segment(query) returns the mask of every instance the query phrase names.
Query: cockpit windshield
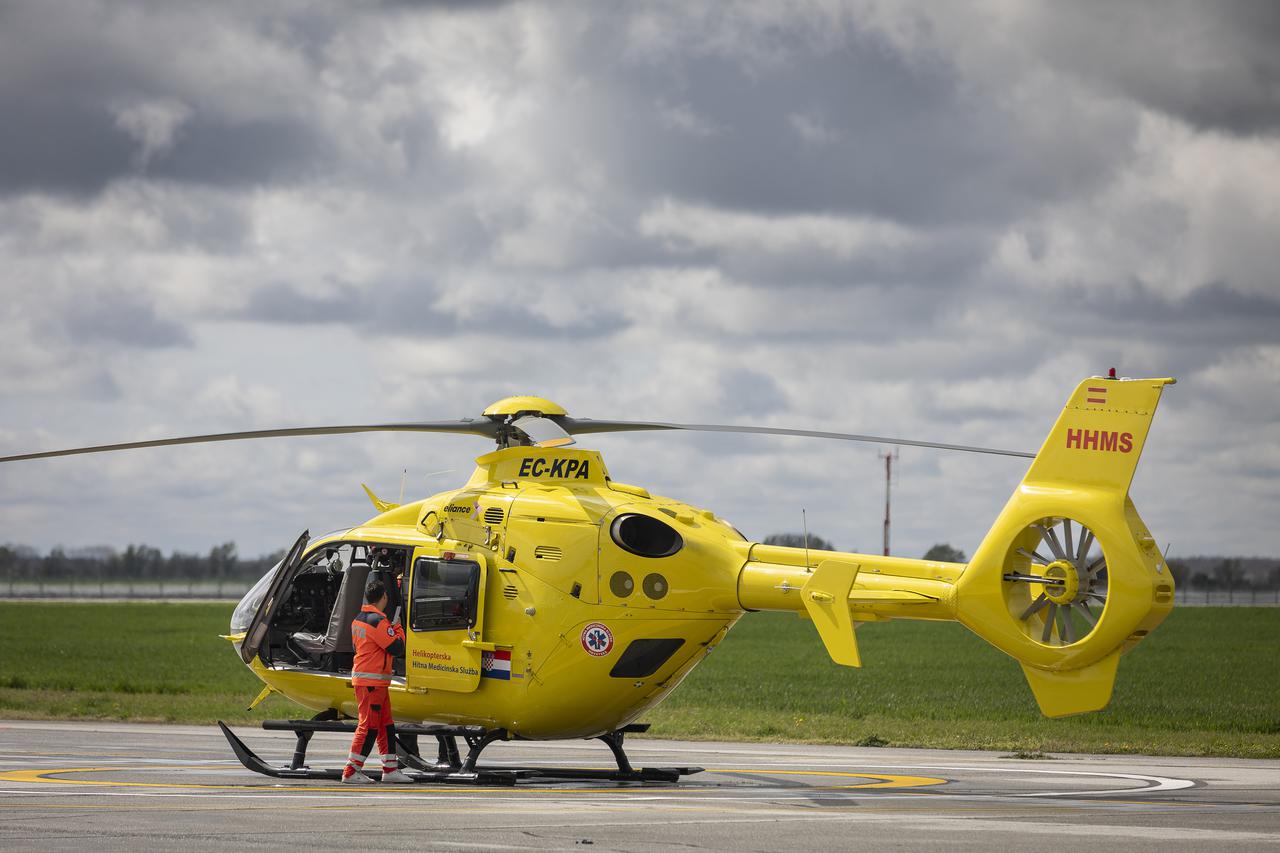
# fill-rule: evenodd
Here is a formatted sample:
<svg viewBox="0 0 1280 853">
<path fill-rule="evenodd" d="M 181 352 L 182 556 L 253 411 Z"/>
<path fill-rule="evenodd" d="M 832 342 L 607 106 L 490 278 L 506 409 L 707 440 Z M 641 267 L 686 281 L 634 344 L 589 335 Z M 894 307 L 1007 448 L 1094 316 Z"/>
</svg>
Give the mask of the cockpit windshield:
<svg viewBox="0 0 1280 853">
<path fill-rule="evenodd" d="M 258 610 L 276 572 L 281 568 L 282 560 L 269 569 L 262 577 L 244 596 L 234 610 L 230 624 L 230 631 L 232 635 L 245 633 L 254 615 Z"/>
</svg>

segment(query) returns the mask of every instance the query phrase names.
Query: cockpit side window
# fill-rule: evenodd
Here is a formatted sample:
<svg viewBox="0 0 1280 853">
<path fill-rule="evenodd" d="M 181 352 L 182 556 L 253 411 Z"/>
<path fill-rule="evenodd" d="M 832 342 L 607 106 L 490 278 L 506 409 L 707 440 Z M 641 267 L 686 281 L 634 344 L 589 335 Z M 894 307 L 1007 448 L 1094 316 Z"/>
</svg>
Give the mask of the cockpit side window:
<svg viewBox="0 0 1280 853">
<path fill-rule="evenodd" d="M 410 628 L 415 631 L 431 631 L 465 629 L 475 626 L 478 600 L 480 569 L 478 563 L 421 558 L 416 561 L 413 573 L 410 608 Z"/>
<path fill-rule="evenodd" d="M 621 548 L 635 555 L 648 558 L 661 558 L 671 556 L 678 552 L 683 546 L 683 539 L 676 530 L 662 521 L 647 515 L 635 513 L 628 513 L 617 516 L 610 526 L 610 534 L 613 541 Z"/>
</svg>

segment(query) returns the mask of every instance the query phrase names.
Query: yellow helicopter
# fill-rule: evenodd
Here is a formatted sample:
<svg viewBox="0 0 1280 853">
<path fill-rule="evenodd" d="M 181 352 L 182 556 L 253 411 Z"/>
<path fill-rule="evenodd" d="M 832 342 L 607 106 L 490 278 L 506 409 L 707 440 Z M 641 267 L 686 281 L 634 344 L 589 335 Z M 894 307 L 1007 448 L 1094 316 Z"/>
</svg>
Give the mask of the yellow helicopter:
<svg viewBox="0 0 1280 853">
<path fill-rule="evenodd" d="M 624 734 L 646 728 L 633 722 L 667 696 L 747 612 L 792 611 L 812 621 L 833 662 L 860 666 L 855 630 L 860 624 L 898 619 L 957 620 L 1020 663 L 1042 712 L 1053 717 L 1100 710 L 1109 702 L 1119 658 L 1158 625 L 1174 606 L 1174 579 L 1127 493 L 1161 392 L 1173 379 L 1118 379 L 1112 372 L 1080 382 L 1038 454 L 868 436 L 774 428 L 577 419 L 548 399 L 525 396 L 500 399 L 475 419 L 254 431 L 126 443 L 4 457 L 1 462 L 141 447 L 268 437 L 395 431 L 469 433 L 497 441 L 463 486 L 408 504 L 387 503 L 365 488 L 379 514 L 358 527 L 313 540 L 305 532 L 236 607 L 227 638 L 265 687 L 253 705 L 274 691 L 317 713 L 312 720 L 266 721 L 263 728 L 295 732 L 296 751 L 289 766 L 268 765 L 220 722 L 236 755 L 251 770 L 282 778 L 337 778 L 338 770 L 307 767 L 306 746 L 315 731 L 350 731 L 356 708 L 350 680 L 351 626 L 367 581 L 380 576 L 394 593 L 388 609 L 402 616 L 408 641 L 391 686 L 401 755 L 416 780 L 503 784 L 530 777 L 672 781 L 699 768 L 632 768 L 623 750 Z M 613 480 L 597 451 L 572 448 L 576 436 L 616 431 L 693 429 L 893 443 L 1030 457 L 1031 466 L 968 565 L 752 543 L 717 514 Z M 487 744 L 510 739 L 601 738 L 613 751 L 618 771 L 476 766 Z M 438 739 L 437 757 L 427 761 L 417 749 L 420 734 Z M 465 760 L 456 743 L 460 736 L 470 745 Z"/>
</svg>

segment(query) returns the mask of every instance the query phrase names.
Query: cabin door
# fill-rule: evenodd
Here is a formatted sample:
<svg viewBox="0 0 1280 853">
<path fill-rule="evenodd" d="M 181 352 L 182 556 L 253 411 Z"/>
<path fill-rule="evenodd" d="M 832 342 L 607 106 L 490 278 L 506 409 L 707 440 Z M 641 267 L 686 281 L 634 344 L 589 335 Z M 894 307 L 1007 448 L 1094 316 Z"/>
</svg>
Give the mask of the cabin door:
<svg viewBox="0 0 1280 853">
<path fill-rule="evenodd" d="M 406 592 L 408 615 L 406 622 L 406 681 L 408 687 L 457 692 L 472 692 L 477 688 L 481 677 L 482 655 L 486 645 L 482 640 L 484 591 L 488 557 L 483 553 L 447 553 L 442 556 L 430 549 L 416 549 Z"/>
<path fill-rule="evenodd" d="M 261 604 L 246 628 L 246 634 L 240 649 L 242 659 L 246 664 L 251 662 L 258 652 L 270 625 L 271 618 L 277 608 L 283 601 L 285 592 L 302 565 L 302 555 L 309 541 L 309 531 L 304 531 L 296 541 L 277 570 L 262 600 Z"/>
</svg>

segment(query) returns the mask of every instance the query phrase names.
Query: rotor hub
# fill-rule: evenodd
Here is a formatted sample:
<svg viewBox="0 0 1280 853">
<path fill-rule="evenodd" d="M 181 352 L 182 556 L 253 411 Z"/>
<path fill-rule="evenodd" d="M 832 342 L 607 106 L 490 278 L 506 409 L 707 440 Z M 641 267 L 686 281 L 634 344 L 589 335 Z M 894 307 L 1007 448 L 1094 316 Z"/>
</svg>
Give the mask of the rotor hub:
<svg viewBox="0 0 1280 853">
<path fill-rule="evenodd" d="M 483 416 L 495 419 L 503 417 L 509 417 L 524 414 L 534 414 L 544 416 L 567 416 L 567 412 L 563 407 L 548 399 L 534 396 L 519 395 L 504 398 L 489 405 L 483 412 Z"/>
<path fill-rule="evenodd" d="M 1043 576 L 1052 579 L 1055 583 L 1046 584 L 1043 589 L 1043 594 L 1052 602 L 1059 605 L 1065 605 L 1076 601 L 1080 590 L 1080 582 L 1079 573 L 1074 564 L 1064 560 L 1056 560 L 1044 569 Z"/>
</svg>

